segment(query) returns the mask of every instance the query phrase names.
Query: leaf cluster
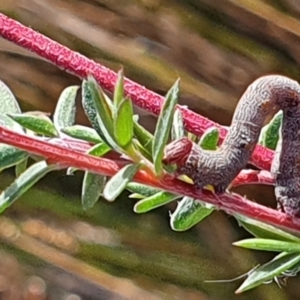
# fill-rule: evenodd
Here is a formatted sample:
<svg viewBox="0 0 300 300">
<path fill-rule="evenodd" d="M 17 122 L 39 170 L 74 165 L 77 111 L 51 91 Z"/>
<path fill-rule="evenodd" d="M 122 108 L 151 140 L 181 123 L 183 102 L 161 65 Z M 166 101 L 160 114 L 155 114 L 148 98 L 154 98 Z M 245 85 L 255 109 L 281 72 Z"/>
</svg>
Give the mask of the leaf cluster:
<svg viewBox="0 0 300 300">
<path fill-rule="evenodd" d="M 162 162 L 165 146 L 168 141 L 178 139 L 187 136 L 200 145 L 204 149 L 212 151 L 217 150 L 219 141 L 219 132 L 217 128 L 209 128 L 200 139 L 185 131 L 182 117 L 180 111 L 176 107 L 179 96 L 179 80 L 176 81 L 167 94 L 159 116 L 154 134 L 152 134 L 138 123 L 138 116 L 134 115 L 131 101 L 124 93 L 124 79 L 122 69 L 118 75 L 112 99 L 108 97 L 97 83 L 94 78 L 90 77 L 82 82 L 81 89 L 82 106 L 89 120 L 92 128 L 75 124 L 76 110 L 76 97 L 80 86 L 72 86 L 65 89 L 60 96 L 52 119 L 45 114 L 36 112 L 22 113 L 17 101 L 12 93 L 4 83 L 0 81 L 0 125 L 21 133 L 35 136 L 42 139 L 61 138 L 69 138 L 88 142 L 90 146 L 87 154 L 99 157 L 104 156 L 112 151 L 117 152 L 120 158 L 126 158 L 129 162 L 118 172 L 113 176 L 109 178 L 105 176 L 85 171 L 82 186 L 81 200 L 83 209 L 87 210 L 92 208 L 101 196 L 109 201 L 114 201 L 126 188 L 130 193 L 130 197 L 138 200 L 133 208 L 136 213 L 145 213 L 175 200 L 179 202 L 174 212 L 170 213 L 170 224 L 172 229 L 176 231 L 186 231 L 203 220 L 217 209 L 200 199 L 194 199 L 153 188 L 143 184 L 136 183 L 133 178 L 139 169 L 162 178 L 167 172 L 175 171 L 169 166 L 164 166 Z M 273 260 L 248 272 L 246 279 L 237 291 L 238 294 L 261 284 L 275 280 L 280 286 L 286 277 L 296 276 L 300 269 L 300 238 L 272 226 L 238 215 L 234 216 L 246 230 L 253 234 L 254 238 L 233 243 L 237 246 L 257 250 L 280 252 Z M 51 171 L 58 170 L 62 167 L 8 145 L 0 144 L 0 171 L 15 165 L 16 175 L 15 181 L 0 194 L 0 211 L 3 211 L 13 203 L 41 178 Z M 280 138 L 279 130 L 283 119 L 281 111 L 263 128 L 259 143 L 274 150 Z M 68 167 L 67 174 L 71 174 L 77 170 Z M 180 179 L 191 182 L 188 177 L 184 176 Z"/>
</svg>

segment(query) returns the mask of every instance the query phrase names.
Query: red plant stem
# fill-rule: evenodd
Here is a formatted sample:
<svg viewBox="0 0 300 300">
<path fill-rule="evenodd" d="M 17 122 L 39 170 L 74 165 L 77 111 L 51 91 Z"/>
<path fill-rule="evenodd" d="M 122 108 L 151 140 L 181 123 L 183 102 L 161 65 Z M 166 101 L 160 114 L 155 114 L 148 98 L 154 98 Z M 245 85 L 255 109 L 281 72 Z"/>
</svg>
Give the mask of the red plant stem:
<svg viewBox="0 0 300 300">
<path fill-rule="evenodd" d="M 161 180 L 153 177 L 144 171 L 140 170 L 133 179 L 137 182 L 178 194 L 195 198 L 210 203 L 223 210 L 231 214 L 240 214 L 248 217 L 293 231 L 300 232 L 300 219 L 292 218 L 282 213 L 250 201 L 235 193 L 229 194 L 215 195 L 208 191 L 197 191 L 190 185 L 167 175 Z M 118 172 L 123 165 L 115 161 L 103 158 L 99 158 L 91 156 L 53 144 L 28 136 L 17 133 L 0 126 L 0 142 L 6 143 L 40 156 L 42 156 L 52 163 L 56 162 L 62 167 L 66 167 L 70 166 L 96 173 L 111 176 Z"/>
<path fill-rule="evenodd" d="M 242 170 L 238 175 L 233 181 L 231 184 L 232 188 L 240 185 L 251 184 L 260 184 L 271 185 L 275 185 L 275 181 L 274 178 L 270 172 L 263 170 L 259 171 L 248 169 L 250 170 Z"/>
<path fill-rule="evenodd" d="M 0 35 L 4 38 L 13 42 L 35 53 L 56 65 L 58 67 L 81 78 L 85 78 L 89 75 L 93 75 L 99 84 L 104 88 L 111 92 L 113 91 L 117 78 L 117 74 L 111 70 L 56 42 L 37 32 L 0 13 Z M 158 114 L 163 101 L 163 97 L 128 79 L 125 79 L 125 93 L 131 98 L 135 105 L 151 113 Z M 214 126 L 220 129 L 220 138 L 224 139 L 227 129 L 218 124 L 183 107 L 179 107 L 183 116 L 185 124 L 187 130 L 195 134 L 200 135 L 206 130 Z M 273 156 L 273 151 L 257 145 L 250 161 L 253 164 L 262 169 L 269 170 Z"/>
<path fill-rule="evenodd" d="M 250 169 L 246 169 L 241 171 L 234 180 L 231 184 L 231 187 L 234 187 L 242 185 L 251 184 L 257 184 L 274 185 L 275 183 L 274 179 L 270 172 L 263 170 L 258 171 Z M 55 138 L 45 140 L 52 144 L 59 145 L 67 149 L 73 150 L 77 151 L 81 153 L 86 153 L 93 145 L 87 142 L 74 139 L 64 138 Z M 112 150 L 104 156 L 106 158 L 116 160 L 123 163 L 130 162 L 125 159 L 120 157 L 120 154 Z"/>
<path fill-rule="evenodd" d="M 64 147 L 62 148 L 73 150 L 82 153 L 87 153 L 91 148 L 94 144 L 91 144 L 87 142 L 79 140 L 64 138 L 50 138 L 52 139 L 46 138 L 48 139 L 42 139 L 52 144 L 58 145 Z M 104 157 L 109 159 L 118 160 L 118 161 L 128 163 L 129 161 L 130 160 L 124 158 L 120 156 L 122 155 L 113 150 L 111 150 L 102 157 Z"/>
</svg>

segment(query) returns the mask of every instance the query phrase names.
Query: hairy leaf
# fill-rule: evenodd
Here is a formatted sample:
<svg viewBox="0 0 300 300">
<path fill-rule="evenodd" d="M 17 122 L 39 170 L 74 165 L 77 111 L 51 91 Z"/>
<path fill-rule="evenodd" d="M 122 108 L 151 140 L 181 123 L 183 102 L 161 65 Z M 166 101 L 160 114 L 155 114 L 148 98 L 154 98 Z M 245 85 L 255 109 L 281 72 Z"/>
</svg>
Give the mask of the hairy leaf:
<svg viewBox="0 0 300 300">
<path fill-rule="evenodd" d="M 173 201 L 181 197 L 180 195 L 176 195 L 168 192 L 161 191 L 157 193 L 141 200 L 136 203 L 134 207 L 134 211 L 137 213 L 144 213 L 164 205 Z"/>
<path fill-rule="evenodd" d="M 113 103 L 115 108 L 118 109 L 124 97 L 124 80 L 123 69 L 122 69 L 118 72 L 118 76 L 116 84 L 114 89 L 113 98 Z"/>
<path fill-rule="evenodd" d="M 61 94 L 57 103 L 53 117 L 53 121 L 56 128 L 59 130 L 66 127 L 71 126 L 75 123 L 76 105 L 76 95 L 79 88 L 79 86 L 70 86 L 63 90 Z"/>
<path fill-rule="evenodd" d="M 103 191 L 106 181 L 106 176 L 103 176 L 98 174 L 94 174 L 89 172 L 85 172 L 82 187 L 82 194 L 81 196 L 82 206 L 84 210 L 87 210 L 92 208 L 98 200 L 100 196 Z"/>
<path fill-rule="evenodd" d="M 102 142 L 102 141 L 100 137 L 94 129 L 92 128 L 80 125 L 75 125 L 71 126 L 61 129 L 62 132 L 71 137 L 89 142 L 93 143 L 97 143 Z"/>
<path fill-rule="evenodd" d="M 269 239 L 255 238 L 249 238 L 251 239 L 247 239 L 236 242 L 233 243 L 233 245 L 249 249 L 268 251 L 279 252 L 300 252 L 300 243 L 291 242 L 287 241 L 281 241 Z"/>
<path fill-rule="evenodd" d="M 21 113 L 21 110 L 19 105 L 18 102 L 13 94 L 6 84 L 2 81 L 0 79 L 0 104 L 1 102 L 0 109 L 0 114 L 13 113 Z"/>
<path fill-rule="evenodd" d="M 175 109 L 172 126 L 171 135 L 171 139 L 174 140 L 179 139 L 185 136 L 185 131 L 184 127 L 183 118 L 180 110 L 179 109 Z"/>
<path fill-rule="evenodd" d="M 48 165 L 45 161 L 41 161 L 32 165 L 24 172 L 8 187 L 0 194 L 0 212 L 2 212 L 20 197 L 40 179 L 44 176 L 51 171 L 60 169 L 57 165 Z"/>
<path fill-rule="evenodd" d="M 8 114 L 9 117 L 16 122 L 21 125 L 21 126 L 34 132 L 37 134 L 52 137 L 58 136 L 58 133 L 54 125 L 50 119 L 46 116 L 40 116 L 25 114 Z"/>
<path fill-rule="evenodd" d="M 175 211 L 171 214 L 170 223 L 171 228 L 175 231 L 185 231 L 196 225 L 196 224 L 200 222 L 208 216 L 214 211 L 214 207 L 211 205 L 199 202 L 192 198 L 188 197 L 184 197 L 181 201 L 179 201 L 178 205 Z"/>
<path fill-rule="evenodd" d="M 127 98 L 125 98 L 119 105 L 117 109 L 116 108 L 116 113 L 114 121 L 114 134 L 116 141 L 121 148 L 126 149 L 126 148 L 131 142 L 133 135 L 133 109 L 131 100 Z"/>
<path fill-rule="evenodd" d="M 133 129 L 134 131 L 134 135 L 137 139 L 141 145 L 147 152 L 147 153 L 151 158 L 152 156 L 152 152 L 154 136 L 137 122 L 138 121 L 134 121 Z"/>
<path fill-rule="evenodd" d="M 177 80 L 173 86 L 167 94 L 160 113 L 157 123 L 155 132 L 154 137 L 152 152 L 155 171 L 158 176 L 160 176 L 163 170 L 162 165 L 162 160 L 164 149 L 168 139 L 172 124 L 175 108 L 178 101 L 179 93 L 179 80 Z"/>
<path fill-rule="evenodd" d="M 300 238 L 284 231 L 271 225 L 252 219 L 246 217 L 242 215 L 239 215 L 235 214 L 235 216 L 241 226 L 242 226 L 253 235 L 256 237 L 260 238 L 277 240 L 288 241 L 296 242 L 300 243 Z"/>
<path fill-rule="evenodd" d="M 296 264 L 300 261 L 300 253 L 287 253 L 281 256 L 257 268 L 250 273 L 248 277 L 238 289 L 235 294 L 241 293 L 245 291 L 253 288 L 271 280 L 283 273 L 283 272 L 292 268 Z"/>
<path fill-rule="evenodd" d="M 139 164 L 128 164 L 112 177 L 110 179 L 107 183 L 104 189 L 103 194 L 104 198 L 108 200 L 109 201 L 114 201 L 121 193 L 126 187 L 128 183 L 132 180 L 139 168 Z"/>
</svg>

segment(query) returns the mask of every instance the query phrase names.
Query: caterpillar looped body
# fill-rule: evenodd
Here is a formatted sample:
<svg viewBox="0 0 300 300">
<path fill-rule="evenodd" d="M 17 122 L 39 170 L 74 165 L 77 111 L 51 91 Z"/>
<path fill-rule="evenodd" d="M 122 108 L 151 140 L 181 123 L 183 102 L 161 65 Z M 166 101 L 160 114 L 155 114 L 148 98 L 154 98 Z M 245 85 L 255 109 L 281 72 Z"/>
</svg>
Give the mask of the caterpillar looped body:
<svg viewBox="0 0 300 300">
<path fill-rule="evenodd" d="M 283 110 L 283 119 L 281 132 L 282 141 L 277 148 L 271 171 L 275 179 L 275 194 L 279 209 L 294 217 L 300 217 L 300 87 L 299 83 L 286 77 L 277 75 L 272 75 L 259 78 L 248 87 L 242 96 L 236 108 L 227 136 L 218 150 L 214 151 L 203 150 L 199 146 L 188 139 L 184 138 L 174 141 L 167 145 L 165 151 L 164 162 L 168 164 L 177 164 L 177 175 L 185 174 L 192 178 L 196 187 L 200 189 L 207 185 L 212 185 L 217 193 L 223 193 L 231 182 L 246 165 L 252 155 L 262 127 L 269 116 L 275 114 L 278 110 Z"/>
</svg>

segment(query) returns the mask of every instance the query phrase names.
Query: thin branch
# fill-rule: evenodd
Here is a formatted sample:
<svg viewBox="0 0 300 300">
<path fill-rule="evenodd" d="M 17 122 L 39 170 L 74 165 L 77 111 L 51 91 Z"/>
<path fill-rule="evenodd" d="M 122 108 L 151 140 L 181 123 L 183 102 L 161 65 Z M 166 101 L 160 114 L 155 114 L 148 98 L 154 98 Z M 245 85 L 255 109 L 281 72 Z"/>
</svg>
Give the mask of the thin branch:
<svg viewBox="0 0 300 300">
<path fill-rule="evenodd" d="M 85 78 L 89 75 L 93 75 L 101 86 L 112 93 L 117 78 L 117 74 L 111 70 L 58 43 L 4 15 L 0 13 L 0 35 L 4 38 L 13 42 L 35 53 L 68 72 L 81 78 Z M 151 113 L 158 114 L 163 100 L 163 97 L 128 79 L 125 79 L 125 93 L 131 98 L 135 105 Z M 185 122 L 186 129 L 194 134 L 201 135 L 206 130 L 214 126 L 220 129 L 220 139 L 224 139 L 227 129 L 218 124 L 183 107 L 179 106 Z M 250 161 L 250 162 L 260 168 L 266 170 L 270 170 L 271 162 L 273 158 L 273 151 L 257 145 Z"/>
<path fill-rule="evenodd" d="M 238 185 L 253 184 L 254 184 L 275 185 L 275 181 L 273 176 L 272 175 L 269 171 L 262 170 L 260 171 L 254 170 L 248 169 L 250 170 L 242 170 L 238 175 L 233 181 L 231 185 L 233 187 L 240 186 Z"/>
<path fill-rule="evenodd" d="M 235 186 L 254 184 L 274 185 L 275 183 L 274 178 L 270 172 L 263 170 L 259 170 L 245 169 L 240 172 L 234 180 L 231 185 L 231 187 L 237 187 Z M 64 138 L 54 138 L 48 139 L 44 139 L 52 144 L 59 145 L 67 149 L 78 151 L 81 153 L 86 153 L 93 145 L 87 142 L 74 139 Z M 119 156 L 121 155 L 113 150 L 104 156 L 105 158 L 117 160 L 120 162 L 129 162 L 126 160 L 122 157 Z"/>
<path fill-rule="evenodd" d="M 218 196 L 206 190 L 196 192 L 193 186 L 173 178 L 169 175 L 165 175 L 163 179 L 155 178 L 143 171 L 139 171 L 133 179 L 137 182 L 178 194 L 195 198 L 212 204 L 230 214 L 239 214 L 267 223 L 284 228 L 291 231 L 300 232 L 300 219 L 293 219 L 285 214 L 250 201 L 235 193 L 230 194 L 226 193 Z M 42 140 L 14 132 L 0 126 L 0 142 L 5 143 L 44 157 L 52 163 L 55 162 L 64 167 L 70 166 L 109 176 L 111 176 L 118 172 L 123 165 L 116 161 L 103 158 L 98 158 L 91 156 L 57 145 L 51 144 Z"/>
</svg>

